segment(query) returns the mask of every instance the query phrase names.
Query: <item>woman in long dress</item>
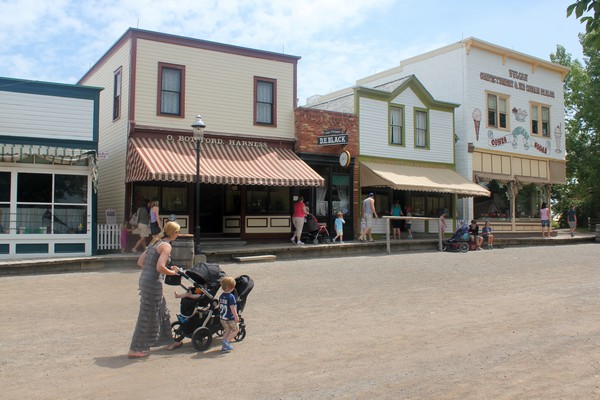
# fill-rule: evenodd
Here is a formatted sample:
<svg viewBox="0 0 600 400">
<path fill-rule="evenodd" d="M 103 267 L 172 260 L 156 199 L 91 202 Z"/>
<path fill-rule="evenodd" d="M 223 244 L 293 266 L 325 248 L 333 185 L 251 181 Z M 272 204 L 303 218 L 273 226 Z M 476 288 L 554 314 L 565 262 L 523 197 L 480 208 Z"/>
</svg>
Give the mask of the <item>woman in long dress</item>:
<svg viewBox="0 0 600 400">
<path fill-rule="evenodd" d="M 140 308 L 128 355 L 131 358 L 140 358 L 149 356 L 149 348 L 166 345 L 168 350 L 172 350 L 181 346 L 183 342 L 175 342 L 172 337 L 170 323 L 170 313 L 163 295 L 163 285 L 164 275 L 177 275 L 179 271 L 178 266 L 171 266 L 170 270 L 168 266 L 172 249 L 170 242 L 176 239 L 181 228 L 176 222 L 168 221 L 161 232 L 155 236 L 145 252 L 138 258 L 138 264 L 142 269 L 139 280 L 140 300 Z"/>
</svg>

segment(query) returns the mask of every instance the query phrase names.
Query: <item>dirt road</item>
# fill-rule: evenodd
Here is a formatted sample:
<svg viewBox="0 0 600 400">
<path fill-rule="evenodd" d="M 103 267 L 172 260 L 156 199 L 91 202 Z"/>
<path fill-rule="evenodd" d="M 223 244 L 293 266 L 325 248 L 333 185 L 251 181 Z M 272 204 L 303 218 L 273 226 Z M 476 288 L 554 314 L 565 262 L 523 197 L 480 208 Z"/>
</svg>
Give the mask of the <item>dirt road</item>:
<svg viewBox="0 0 600 400">
<path fill-rule="evenodd" d="M 221 266 L 229 275 L 249 274 L 257 285 L 249 297 L 245 315 L 249 335 L 228 354 L 221 354 L 218 339 L 207 352 L 197 353 L 187 339 L 183 347 L 175 351 L 155 350 L 146 360 L 129 360 L 126 356 L 138 309 L 137 281 L 139 270 L 127 270 L 0 278 L 1 325 L 0 330 L 0 397 L 6 399 L 149 399 L 218 398 L 259 399 L 600 399 L 600 290 L 599 245 L 591 243 L 553 247 L 529 247 L 470 252 L 466 254 L 433 252 L 242 265 L 228 264 Z M 174 317 L 178 307 L 171 286 L 164 289 Z M 232 395 L 224 396 L 223 385 Z"/>
</svg>

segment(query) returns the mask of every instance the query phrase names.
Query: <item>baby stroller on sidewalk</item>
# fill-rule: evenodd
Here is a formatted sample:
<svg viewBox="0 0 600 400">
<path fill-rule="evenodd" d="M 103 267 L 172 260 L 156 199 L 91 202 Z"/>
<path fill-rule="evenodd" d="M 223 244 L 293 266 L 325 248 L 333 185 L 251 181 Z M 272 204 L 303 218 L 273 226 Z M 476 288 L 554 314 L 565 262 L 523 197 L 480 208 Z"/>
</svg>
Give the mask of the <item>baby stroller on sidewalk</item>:
<svg viewBox="0 0 600 400">
<path fill-rule="evenodd" d="M 220 322 L 219 307 L 219 300 L 216 295 L 220 288 L 220 280 L 227 275 L 217 264 L 199 263 L 188 270 L 182 271 L 179 276 L 167 276 L 164 283 L 184 288 L 188 293 L 200 295 L 197 299 L 185 297 L 180 300 L 180 312 L 177 316 L 177 320 L 171 324 L 174 341 L 179 342 L 186 338 L 190 338 L 194 347 L 199 351 L 203 351 L 209 348 L 214 334 L 223 336 L 223 329 Z M 242 341 L 246 335 L 246 325 L 242 315 L 248 295 L 253 288 L 255 282 L 247 275 L 241 275 L 235 278 L 236 284 L 234 292 L 237 302 L 237 307 L 239 318 L 239 331 L 235 338 L 236 341 Z M 182 277 L 192 284 L 188 287 L 181 283 Z"/>
<path fill-rule="evenodd" d="M 463 253 L 468 252 L 469 248 L 468 225 L 464 224 L 465 225 L 460 226 L 451 237 L 451 238 L 444 242 L 443 243 L 443 251 L 457 252 L 459 251 Z"/>
<path fill-rule="evenodd" d="M 314 215 L 308 214 L 306 218 L 301 236 L 301 241 L 305 243 L 312 243 L 316 244 L 321 243 L 330 243 L 331 239 L 325 223 L 319 223 Z"/>
</svg>

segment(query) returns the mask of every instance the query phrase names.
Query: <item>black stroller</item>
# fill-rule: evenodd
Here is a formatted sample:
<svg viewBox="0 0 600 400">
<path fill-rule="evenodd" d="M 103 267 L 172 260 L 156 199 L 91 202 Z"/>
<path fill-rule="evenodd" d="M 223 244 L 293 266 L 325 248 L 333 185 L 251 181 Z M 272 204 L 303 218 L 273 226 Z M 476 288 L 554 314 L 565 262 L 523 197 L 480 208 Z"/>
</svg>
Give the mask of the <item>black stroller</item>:
<svg viewBox="0 0 600 400">
<path fill-rule="evenodd" d="M 220 320 L 218 299 L 216 295 L 220 288 L 220 280 L 227 275 L 217 264 L 198 263 L 189 270 L 182 271 L 179 276 L 170 277 L 164 283 L 183 287 L 189 293 L 201 295 L 198 299 L 182 298 L 180 305 L 180 314 L 177 314 L 177 320 L 171 324 L 173 337 L 176 342 L 180 342 L 186 337 L 190 338 L 194 347 L 199 351 L 203 351 L 209 348 L 214 334 L 223 336 L 223 330 Z M 239 331 L 235 338 L 236 341 L 242 341 L 246 335 L 246 325 L 242 315 L 248 295 L 253 288 L 254 284 L 253 280 L 247 275 L 242 275 L 235 278 L 236 286 L 233 293 L 236 297 L 239 320 Z M 187 287 L 180 282 L 182 277 L 193 285 Z"/>
<path fill-rule="evenodd" d="M 460 252 L 464 253 L 469 251 L 468 225 L 461 225 L 455 232 L 452 237 L 443 243 L 443 251 L 449 251 Z"/>
<path fill-rule="evenodd" d="M 316 244 L 321 243 L 330 243 L 331 239 L 325 223 L 319 223 L 314 215 L 308 214 L 305 221 L 301 235 L 301 241 L 305 243 L 312 243 Z"/>
</svg>

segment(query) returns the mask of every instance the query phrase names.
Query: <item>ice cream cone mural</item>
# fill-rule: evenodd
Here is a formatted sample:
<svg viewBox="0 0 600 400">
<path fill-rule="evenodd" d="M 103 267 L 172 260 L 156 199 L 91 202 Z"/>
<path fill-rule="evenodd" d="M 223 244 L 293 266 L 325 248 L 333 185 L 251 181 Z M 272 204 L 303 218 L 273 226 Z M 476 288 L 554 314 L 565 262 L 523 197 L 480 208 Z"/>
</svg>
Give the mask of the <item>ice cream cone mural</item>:
<svg viewBox="0 0 600 400">
<path fill-rule="evenodd" d="M 554 134 L 556 146 L 555 152 L 557 153 L 561 153 L 562 150 L 560 149 L 561 145 L 562 133 L 561 128 L 561 124 L 558 124 L 554 130 Z"/>
<path fill-rule="evenodd" d="M 480 109 L 476 108 L 473 111 L 472 116 L 475 128 L 476 138 L 477 142 L 479 138 L 479 136 L 480 126 L 482 114 Z"/>
</svg>

